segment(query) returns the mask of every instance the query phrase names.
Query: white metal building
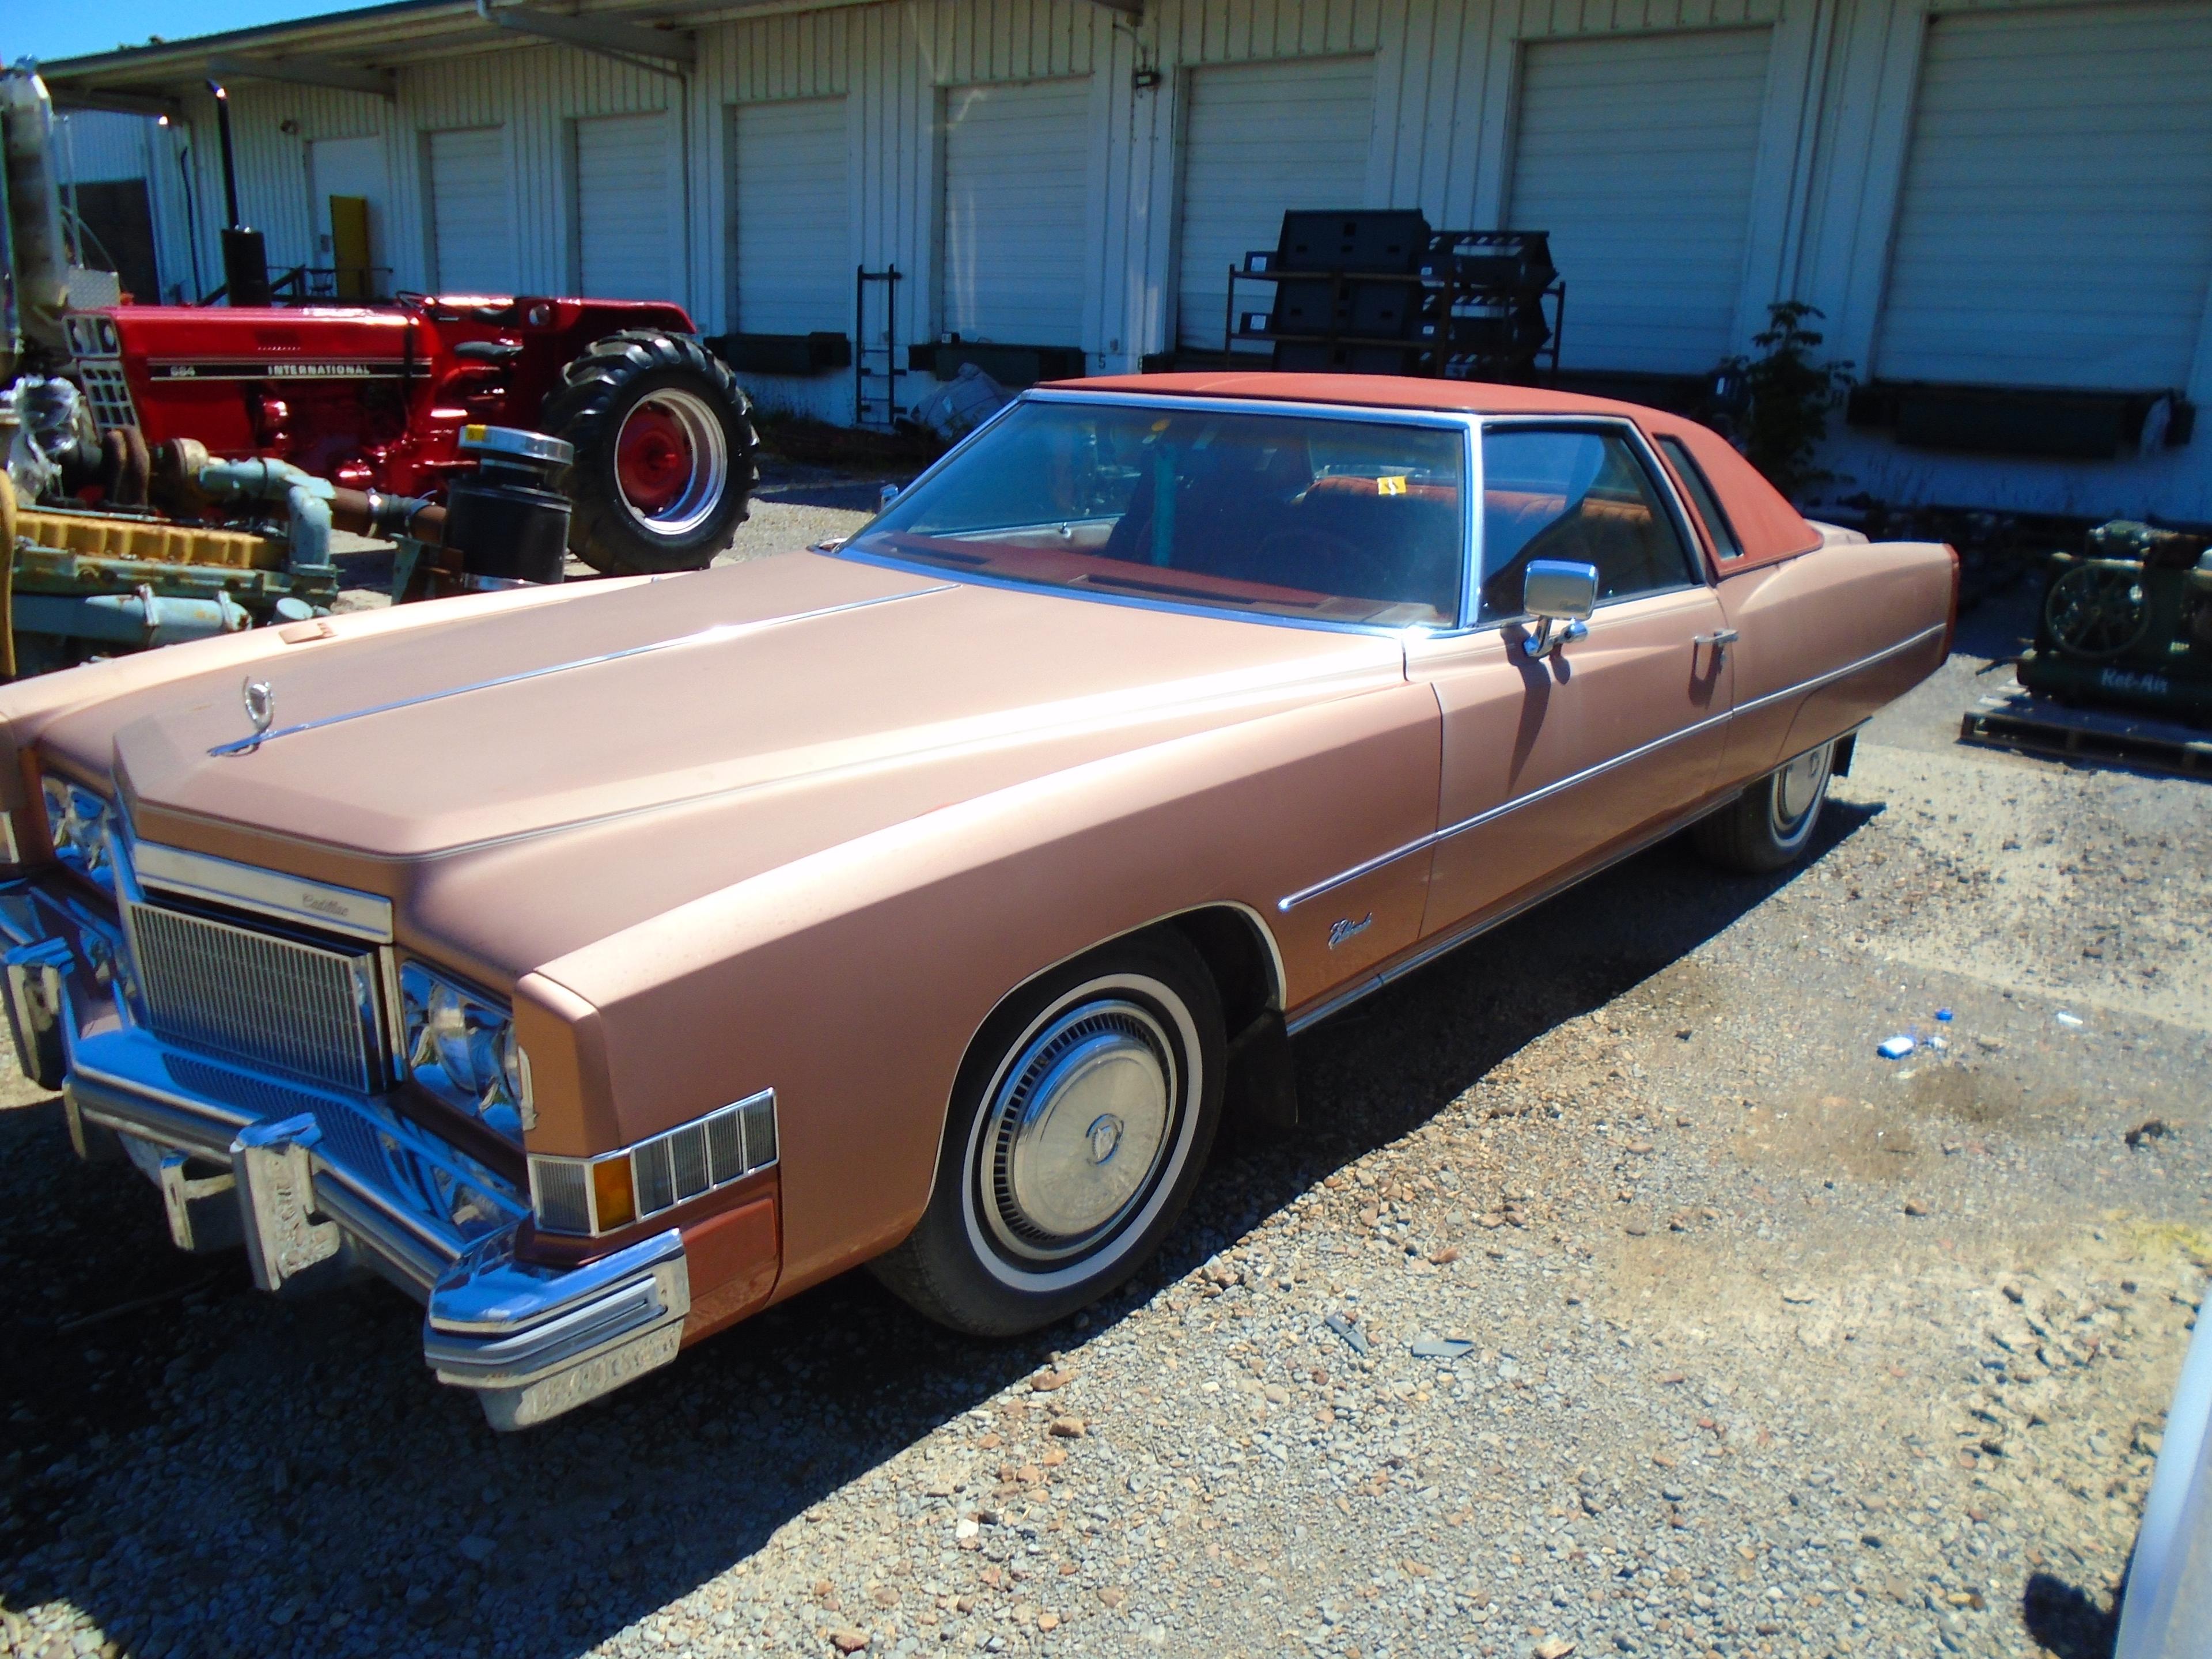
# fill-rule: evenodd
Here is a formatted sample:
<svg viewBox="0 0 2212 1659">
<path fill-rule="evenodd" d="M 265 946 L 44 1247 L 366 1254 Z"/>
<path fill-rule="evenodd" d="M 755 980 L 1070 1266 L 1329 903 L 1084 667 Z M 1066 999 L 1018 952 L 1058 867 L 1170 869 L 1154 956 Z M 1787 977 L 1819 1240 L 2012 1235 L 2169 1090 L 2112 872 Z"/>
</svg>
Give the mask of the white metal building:
<svg viewBox="0 0 2212 1659">
<path fill-rule="evenodd" d="M 1584 374 L 1698 376 L 1747 344 L 1778 299 L 1820 307 L 1832 351 L 1876 386 L 1836 428 L 1828 464 L 1878 497 L 1997 507 L 2212 520 L 2212 430 L 2175 442 L 2212 394 L 2212 14 L 2205 0 L 778 0 L 747 6 L 589 0 L 580 8 L 410 0 L 363 12 L 47 65 L 63 101 L 174 112 L 190 151 L 203 265 L 212 273 L 222 201 L 209 76 L 230 89 L 244 219 L 266 232 L 275 266 L 326 263 L 330 196 L 369 199 L 374 259 L 400 288 L 674 296 L 708 333 L 854 334 L 854 267 L 896 268 L 897 335 L 1078 349 L 1091 372 L 1133 371 L 1150 356 L 1220 346 L 1225 267 L 1273 242 L 1286 207 L 1419 207 L 1437 227 L 1545 228 L 1568 284 L 1565 364 Z M 854 412 L 851 370 L 750 377 L 762 400 L 844 421 Z"/>
</svg>

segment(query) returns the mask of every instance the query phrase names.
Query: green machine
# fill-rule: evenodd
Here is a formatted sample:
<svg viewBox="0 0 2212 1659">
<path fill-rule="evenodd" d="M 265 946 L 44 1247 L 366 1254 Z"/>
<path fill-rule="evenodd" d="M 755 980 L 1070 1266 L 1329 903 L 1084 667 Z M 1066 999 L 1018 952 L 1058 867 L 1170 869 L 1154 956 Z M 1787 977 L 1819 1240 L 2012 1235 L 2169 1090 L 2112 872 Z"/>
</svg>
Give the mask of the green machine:
<svg viewBox="0 0 2212 1659">
<path fill-rule="evenodd" d="M 2118 520 L 2090 531 L 2084 555 L 2051 555 L 2034 646 L 2022 655 L 2016 670 L 2021 684 L 2033 692 L 2071 705 L 2105 705 L 2144 710 L 2199 726 L 2212 726 L 2212 537 Z"/>
</svg>

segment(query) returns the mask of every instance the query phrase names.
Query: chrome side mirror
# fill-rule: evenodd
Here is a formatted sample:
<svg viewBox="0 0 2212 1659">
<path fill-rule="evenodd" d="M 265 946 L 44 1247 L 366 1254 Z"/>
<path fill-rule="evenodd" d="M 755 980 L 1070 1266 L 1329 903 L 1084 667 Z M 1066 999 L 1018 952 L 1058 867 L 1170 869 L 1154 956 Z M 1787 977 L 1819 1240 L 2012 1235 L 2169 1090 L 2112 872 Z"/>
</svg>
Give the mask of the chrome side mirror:
<svg viewBox="0 0 2212 1659">
<path fill-rule="evenodd" d="M 1524 652 L 1534 659 L 1556 652 L 1565 643 L 1587 636 L 1586 622 L 1595 608 L 1599 576 L 1595 565 L 1571 562 L 1536 560 L 1530 562 L 1524 572 L 1523 609 L 1538 621 L 1535 629 L 1523 642 Z"/>
<path fill-rule="evenodd" d="M 890 507 L 901 493 L 900 486 L 893 483 L 885 483 L 880 486 L 878 495 L 878 513 Z"/>
</svg>

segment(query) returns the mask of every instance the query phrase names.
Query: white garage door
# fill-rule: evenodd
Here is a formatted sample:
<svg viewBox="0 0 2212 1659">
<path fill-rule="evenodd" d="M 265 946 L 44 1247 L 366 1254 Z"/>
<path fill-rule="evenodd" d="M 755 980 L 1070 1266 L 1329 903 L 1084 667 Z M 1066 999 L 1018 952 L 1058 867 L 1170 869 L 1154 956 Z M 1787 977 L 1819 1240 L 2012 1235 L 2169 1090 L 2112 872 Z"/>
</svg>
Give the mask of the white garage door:
<svg viewBox="0 0 2212 1659">
<path fill-rule="evenodd" d="M 1190 73 L 1183 149 L 1177 304 L 1179 345 L 1216 351 L 1222 347 L 1227 270 L 1249 251 L 1276 246 L 1285 210 L 1364 207 L 1374 103 L 1374 61 L 1362 58 L 1207 67 Z M 1270 302 L 1271 290 L 1258 286 L 1239 291 L 1259 308 Z"/>
<path fill-rule="evenodd" d="M 1562 363 L 1586 368 L 1676 373 L 1708 371 L 1735 348 L 1734 325 L 1742 280 L 1771 31 L 1761 28 L 1529 43 L 1524 52 L 1520 110 L 1507 217 L 1511 228 L 1549 231 L 1553 258 L 1567 283 Z"/>
<path fill-rule="evenodd" d="M 943 328 L 969 339 L 1073 347 L 1081 343 L 1088 245 L 1087 177 L 1089 82 L 1088 78 L 950 88 L 944 92 Z"/>
<path fill-rule="evenodd" d="M 596 298 L 668 301 L 677 295 L 675 250 L 680 215 L 674 183 L 669 117 L 657 113 L 585 118 L 575 122 L 577 273 L 581 295 Z"/>
<path fill-rule="evenodd" d="M 443 293 L 512 294 L 518 285 L 512 184 L 508 179 L 503 129 L 489 127 L 432 132 L 428 137 L 435 286 Z"/>
<path fill-rule="evenodd" d="M 799 334 L 819 331 L 850 333 L 854 325 L 854 264 L 851 251 L 846 99 L 836 97 L 740 105 L 734 113 L 738 329 L 752 333 Z"/>
<path fill-rule="evenodd" d="M 2149 389 L 2186 385 L 2212 278 L 2212 6 L 2187 3 L 1940 16 L 1930 24 L 1876 359 L 1884 377 L 1985 384 Z"/>
</svg>

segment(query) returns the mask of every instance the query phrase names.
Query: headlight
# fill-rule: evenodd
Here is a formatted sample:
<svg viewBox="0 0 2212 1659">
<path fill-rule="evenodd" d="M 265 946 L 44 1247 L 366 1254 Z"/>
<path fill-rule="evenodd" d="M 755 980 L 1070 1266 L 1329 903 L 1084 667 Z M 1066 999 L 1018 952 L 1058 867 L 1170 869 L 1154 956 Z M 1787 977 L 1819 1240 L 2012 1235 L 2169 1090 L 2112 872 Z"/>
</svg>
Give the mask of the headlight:
<svg viewBox="0 0 2212 1659">
<path fill-rule="evenodd" d="M 508 1139 L 520 1142 L 524 1130 L 536 1126 L 527 1057 L 517 1042 L 510 1011 L 416 962 L 404 963 L 400 975 L 409 1073 L 417 1083 L 479 1118 Z"/>
<path fill-rule="evenodd" d="M 114 880 L 106 838 L 109 804 L 97 794 L 64 779 L 49 775 L 42 780 L 42 793 L 50 840 L 60 864 L 112 893 Z"/>
</svg>

